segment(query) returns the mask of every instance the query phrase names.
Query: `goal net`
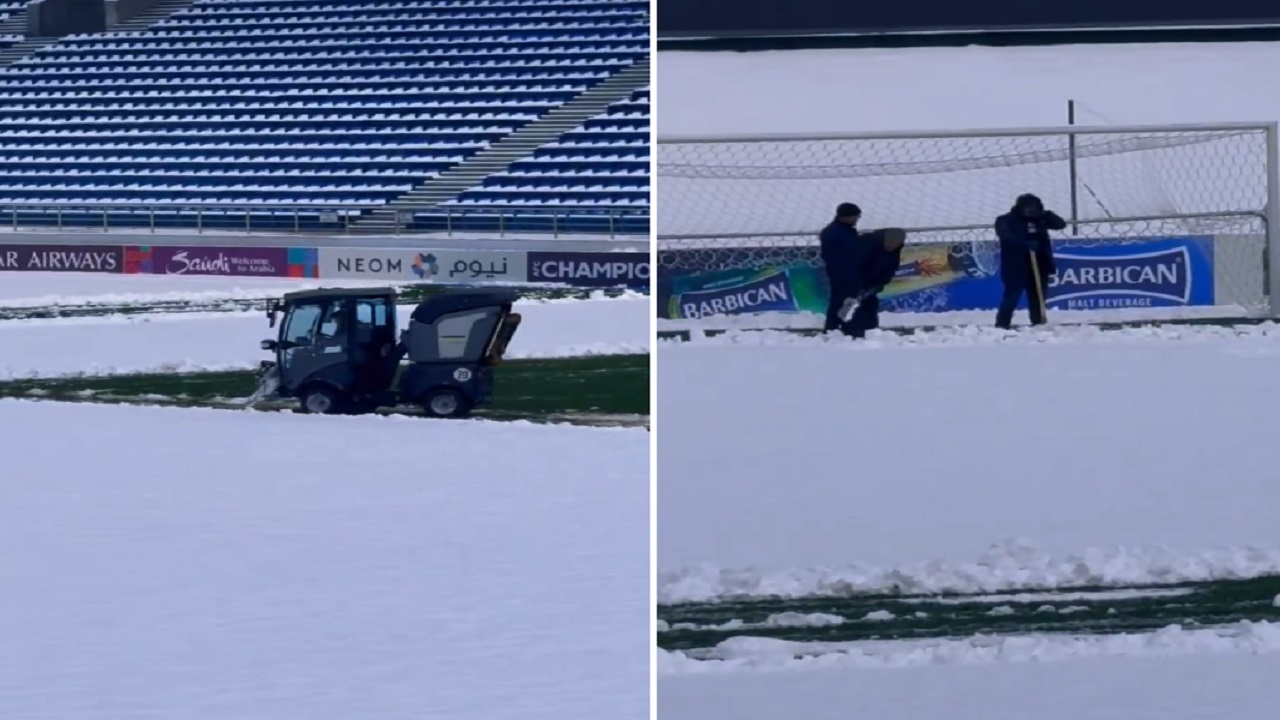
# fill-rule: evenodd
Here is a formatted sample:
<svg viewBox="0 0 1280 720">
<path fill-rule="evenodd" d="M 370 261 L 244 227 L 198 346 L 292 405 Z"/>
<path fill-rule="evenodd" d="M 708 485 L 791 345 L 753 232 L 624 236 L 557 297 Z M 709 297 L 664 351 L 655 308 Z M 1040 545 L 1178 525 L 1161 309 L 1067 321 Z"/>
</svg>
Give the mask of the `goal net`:
<svg viewBox="0 0 1280 720">
<path fill-rule="evenodd" d="M 1274 189 L 1273 124 L 1156 127 L 1083 127 L 835 137 L 779 136 L 747 138 L 658 138 L 658 276 L 690 293 L 705 292 L 697 278 L 737 270 L 741 276 L 820 268 L 816 237 L 841 202 L 857 202 L 863 212 L 860 228 L 895 226 L 909 228 L 909 249 L 946 265 L 952 282 L 965 281 L 973 287 L 939 292 L 948 282 L 935 281 L 919 292 L 886 293 L 900 301 L 887 309 L 912 310 L 976 309 L 995 305 L 993 296 L 975 283 L 996 281 L 999 257 L 992 225 L 995 217 L 1009 210 L 1016 196 L 1031 191 L 1071 224 L 1056 236 L 1055 248 L 1065 259 L 1053 288 L 1069 308 L 1210 306 L 1236 314 L 1267 314 L 1267 212 Z M 729 309 L 752 310 L 744 299 Z"/>
</svg>

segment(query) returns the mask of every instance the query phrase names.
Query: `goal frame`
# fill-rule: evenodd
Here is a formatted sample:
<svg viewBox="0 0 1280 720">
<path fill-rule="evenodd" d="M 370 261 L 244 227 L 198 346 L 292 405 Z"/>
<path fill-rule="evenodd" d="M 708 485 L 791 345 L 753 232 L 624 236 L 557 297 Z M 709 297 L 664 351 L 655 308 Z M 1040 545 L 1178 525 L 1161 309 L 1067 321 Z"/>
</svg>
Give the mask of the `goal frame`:
<svg viewBox="0 0 1280 720">
<path fill-rule="evenodd" d="M 1078 191 L 1074 177 L 1076 162 L 1074 147 L 1077 136 L 1195 132 L 1263 132 L 1265 137 L 1266 169 L 1266 204 L 1259 216 L 1264 228 L 1266 259 L 1263 268 L 1263 285 L 1270 317 L 1280 319 L 1280 290 L 1273 291 L 1273 282 L 1280 277 L 1280 146 L 1280 122 L 1276 121 L 1165 124 L 1026 126 L 1022 127 L 942 130 L 847 132 L 657 135 L 654 142 L 658 147 L 654 157 L 654 180 L 661 183 L 661 151 L 663 146 L 690 144 L 740 144 L 794 142 L 828 142 L 925 139 L 929 140 L 997 138 L 1058 135 L 1067 137 L 1070 150 L 1068 161 L 1072 175 L 1071 190 L 1073 197 Z M 663 241 L 691 237 L 687 235 L 669 235 L 662 233 L 661 204 L 659 200 L 655 214 L 655 251 L 661 253 Z M 1072 217 L 1064 218 L 1069 225 L 1090 222 L 1077 216 L 1073 204 Z M 733 234 L 721 236 L 698 235 L 703 238 L 720 237 L 730 240 Z"/>
</svg>

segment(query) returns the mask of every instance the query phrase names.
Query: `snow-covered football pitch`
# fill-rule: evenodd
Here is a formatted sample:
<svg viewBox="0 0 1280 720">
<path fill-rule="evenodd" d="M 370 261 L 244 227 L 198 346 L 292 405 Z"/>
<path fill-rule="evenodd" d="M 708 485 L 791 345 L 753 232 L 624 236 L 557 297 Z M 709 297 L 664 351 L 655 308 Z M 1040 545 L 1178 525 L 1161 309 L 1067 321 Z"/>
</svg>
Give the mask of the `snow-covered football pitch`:
<svg viewBox="0 0 1280 720">
<path fill-rule="evenodd" d="M 1011 333 L 964 326 L 906 337 L 886 332 L 863 342 L 773 332 L 736 332 L 658 346 L 658 571 L 659 716 L 665 720 L 866 717 L 889 718 L 1198 718 L 1217 708 L 1260 720 L 1280 651 L 1280 483 L 1271 458 L 1280 418 L 1280 326 L 1124 328 L 1062 327 Z M 1145 684 L 1161 690 L 1117 695 L 1116 688 Z M 1201 683 L 1200 673 L 1233 679 Z"/>
<path fill-rule="evenodd" d="M 545 422 L 310 416 L 283 413 L 30 400 L 15 392 L 0 401 L 0 591 L 0 718 L 83 720 L 106 718 L 283 718 L 384 720 L 456 718 L 591 720 L 648 718 L 651 603 L 649 599 L 649 433 L 644 427 L 577 427 Z M 265 357 L 257 343 L 271 332 L 262 313 L 230 310 L 0 320 L 0 380 L 4 383 L 135 382 L 139 372 L 155 383 L 173 375 L 239 377 Z M 525 319 L 503 372 L 527 372 L 531 364 L 624 359 L 645 377 L 625 376 L 623 405 L 639 390 L 644 406 L 626 410 L 647 419 L 649 306 L 646 298 L 518 302 Z M 0 308 L 230 301 L 275 296 L 302 284 L 198 279 L 6 275 Z"/>
</svg>

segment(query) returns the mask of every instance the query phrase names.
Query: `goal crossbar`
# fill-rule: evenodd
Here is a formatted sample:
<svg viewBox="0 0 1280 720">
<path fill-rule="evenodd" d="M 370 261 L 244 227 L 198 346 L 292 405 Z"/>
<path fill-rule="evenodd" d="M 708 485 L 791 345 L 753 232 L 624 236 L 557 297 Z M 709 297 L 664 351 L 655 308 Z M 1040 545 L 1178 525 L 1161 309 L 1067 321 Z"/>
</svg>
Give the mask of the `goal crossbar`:
<svg viewBox="0 0 1280 720">
<path fill-rule="evenodd" d="M 666 144 L 719 143 L 738 144 L 786 142 L 819 142 L 865 140 L 891 140 L 1020 137 L 1048 135 L 1151 134 L 1246 131 L 1273 131 L 1279 123 L 1270 121 L 1251 122 L 1199 123 L 1162 125 L 1129 125 L 1099 126 L 1079 125 L 948 130 L 888 131 L 828 133 L 713 134 L 657 136 L 656 141 L 659 145 Z"/>
<path fill-rule="evenodd" d="M 1081 219 L 1071 224 L 1087 227 L 1113 225 L 1127 225 L 1174 220 L 1185 222 L 1227 220 L 1245 221 L 1250 217 L 1263 223 L 1267 222 L 1266 214 L 1261 212 L 1246 212 L 1224 211 L 1218 212 L 1185 214 L 1174 217 L 1156 215 L 1120 217 L 1100 219 Z M 725 240 L 804 239 L 817 246 L 820 228 L 816 227 L 811 231 L 775 233 L 737 233 L 700 235 L 694 234 L 656 235 L 655 239 L 660 243 L 689 241 Z M 908 232 L 907 244 L 912 242 L 912 235 L 937 235 L 954 232 L 992 231 L 992 225 L 964 224 L 914 227 L 903 228 Z M 664 248 L 659 244 L 659 250 Z"/>
</svg>

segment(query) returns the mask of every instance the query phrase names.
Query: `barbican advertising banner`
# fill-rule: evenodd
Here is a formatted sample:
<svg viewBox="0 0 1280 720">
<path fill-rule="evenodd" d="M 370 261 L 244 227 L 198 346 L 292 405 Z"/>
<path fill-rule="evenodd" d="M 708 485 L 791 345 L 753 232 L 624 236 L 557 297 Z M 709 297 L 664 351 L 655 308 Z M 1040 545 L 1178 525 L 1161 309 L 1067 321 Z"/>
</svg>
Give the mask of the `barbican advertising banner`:
<svg viewBox="0 0 1280 720">
<path fill-rule="evenodd" d="M 1056 274 L 1050 281 L 1047 302 L 1051 309 L 1086 310 L 1214 305 L 1213 237 L 1153 238 L 1142 242 L 1103 240 L 1082 244 L 1067 240 L 1055 240 Z M 825 312 L 829 288 L 823 269 L 805 263 L 782 266 L 700 272 L 675 271 L 662 279 L 659 297 L 659 318 L 693 319 L 711 316 L 767 312 Z M 1002 293 L 996 242 L 955 245 L 932 244 L 906 247 L 897 277 L 880 296 L 882 310 L 890 312 L 935 312 L 995 309 Z"/>
<path fill-rule="evenodd" d="M 391 282 L 421 282 L 466 283 L 498 281 L 524 282 L 527 274 L 527 253 L 521 251 L 461 250 L 349 248 L 320 248 L 318 257 L 320 278 L 379 279 Z"/>
<path fill-rule="evenodd" d="M 88 245 L 0 244 L 0 271 L 62 272 L 122 273 L 124 269 L 124 248 L 120 246 Z"/>
<path fill-rule="evenodd" d="M 131 246 L 124 249 L 125 272 L 132 274 L 185 275 L 297 278 L 317 278 L 317 252 L 314 248 L 157 246 Z"/>
<path fill-rule="evenodd" d="M 576 287 L 614 287 L 623 286 L 634 289 L 648 288 L 650 284 L 650 254 L 642 252 L 529 252 L 528 257 L 528 283 L 561 283 Z"/>
</svg>

